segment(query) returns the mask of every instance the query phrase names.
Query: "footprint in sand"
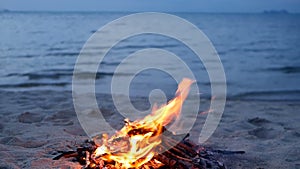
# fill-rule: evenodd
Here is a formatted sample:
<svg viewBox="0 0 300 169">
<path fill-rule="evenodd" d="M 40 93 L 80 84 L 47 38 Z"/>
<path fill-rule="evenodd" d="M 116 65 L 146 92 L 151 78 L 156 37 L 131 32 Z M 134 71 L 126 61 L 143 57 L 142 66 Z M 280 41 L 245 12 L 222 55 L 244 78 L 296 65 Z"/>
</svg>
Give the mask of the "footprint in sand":
<svg viewBox="0 0 300 169">
<path fill-rule="evenodd" d="M 49 122 L 53 122 L 51 123 L 55 126 L 67 126 L 72 125 L 74 124 L 73 119 L 76 118 L 76 113 L 72 111 L 66 110 L 64 111 L 59 111 L 47 117 L 46 117 L 44 121 Z"/>
<path fill-rule="evenodd" d="M 34 123 L 41 122 L 43 120 L 44 116 L 40 114 L 36 113 L 26 112 L 23 113 L 18 116 L 18 118 L 19 122 L 24 123 Z"/>
<path fill-rule="evenodd" d="M 247 134 L 255 136 L 258 138 L 263 139 L 272 139 L 277 138 L 282 135 L 283 130 L 282 127 L 278 126 L 275 125 L 275 124 L 268 120 L 263 118 L 255 117 L 256 118 L 249 119 L 248 122 L 249 123 L 255 126 L 256 126 L 256 128 L 247 132 L 249 133 Z"/>
<path fill-rule="evenodd" d="M 270 123 L 270 121 L 263 118 L 255 117 L 256 118 L 249 119 L 248 122 L 256 126 L 262 126 L 266 124 Z"/>
<path fill-rule="evenodd" d="M 5 137 L 0 140 L 0 144 L 16 146 L 20 146 L 26 148 L 35 148 L 40 147 L 46 144 L 48 142 L 44 141 L 40 141 L 34 138 L 22 139 L 24 138 L 14 137 Z"/>
</svg>

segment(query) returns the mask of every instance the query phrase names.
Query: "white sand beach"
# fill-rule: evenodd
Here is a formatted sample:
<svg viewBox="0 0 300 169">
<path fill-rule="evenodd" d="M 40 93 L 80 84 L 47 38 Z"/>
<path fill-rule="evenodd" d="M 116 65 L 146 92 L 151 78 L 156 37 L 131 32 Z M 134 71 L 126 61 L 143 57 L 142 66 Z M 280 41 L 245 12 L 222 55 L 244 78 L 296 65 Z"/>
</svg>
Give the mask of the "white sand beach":
<svg viewBox="0 0 300 169">
<path fill-rule="evenodd" d="M 73 107 L 71 92 L 43 91 L 19 92 L 8 92 L 0 91 L 0 132 L 0 168 L 6 169 L 15 168 L 82 168 L 79 164 L 68 159 L 52 160 L 61 151 L 73 150 L 88 138 L 78 121 L 76 114 Z M 235 151 L 240 150 L 245 151 L 245 154 L 235 155 L 222 155 L 223 162 L 230 168 L 275 168 L 279 169 L 294 168 L 300 168 L 300 118 L 298 111 L 300 107 L 300 103 L 296 101 L 265 101 L 243 100 L 228 100 L 226 106 L 225 111 L 221 121 L 217 129 L 210 139 L 206 142 L 204 146 L 211 147 L 215 149 Z M 105 95 L 99 95 L 98 98 L 101 99 L 101 110 L 107 115 L 109 123 L 115 123 L 116 128 L 122 126 L 123 122 L 122 117 L 118 116 L 112 105 L 112 101 Z M 190 134 L 190 138 L 196 142 L 205 119 L 205 115 L 199 115 L 196 123 Z M 148 99 L 142 98 L 134 98 L 133 102 L 146 105 Z M 203 104 L 203 112 L 206 108 L 208 101 L 202 100 Z"/>
</svg>

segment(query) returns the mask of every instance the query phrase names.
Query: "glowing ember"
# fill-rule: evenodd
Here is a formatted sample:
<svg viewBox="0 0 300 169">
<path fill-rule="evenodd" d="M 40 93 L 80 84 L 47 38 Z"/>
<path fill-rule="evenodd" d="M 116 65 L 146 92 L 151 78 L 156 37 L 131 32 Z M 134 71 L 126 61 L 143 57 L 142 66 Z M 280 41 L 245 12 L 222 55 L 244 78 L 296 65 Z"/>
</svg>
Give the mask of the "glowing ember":
<svg viewBox="0 0 300 169">
<path fill-rule="evenodd" d="M 108 164 L 112 165 L 116 168 L 137 168 L 147 163 L 151 163 L 151 166 L 160 166 L 161 162 L 157 160 L 151 160 L 155 155 L 157 153 L 156 148 L 162 142 L 161 135 L 163 131 L 163 127 L 166 126 L 172 122 L 177 120 L 181 112 L 181 109 L 184 101 L 188 95 L 191 84 L 195 82 L 190 79 L 185 78 L 179 85 L 176 93 L 176 97 L 170 101 L 167 104 L 160 107 L 154 106 L 151 113 L 143 119 L 131 122 L 127 119 L 125 120 L 126 124 L 123 128 L 110 138 L 105 134 L 103 133 L 101 143 L 97 147 L 97 148 L 91 156 L 91 157 L 96 164 L 104 167 Z M 91 162 L 87 161 L 87 165 Z"/>
</svg>

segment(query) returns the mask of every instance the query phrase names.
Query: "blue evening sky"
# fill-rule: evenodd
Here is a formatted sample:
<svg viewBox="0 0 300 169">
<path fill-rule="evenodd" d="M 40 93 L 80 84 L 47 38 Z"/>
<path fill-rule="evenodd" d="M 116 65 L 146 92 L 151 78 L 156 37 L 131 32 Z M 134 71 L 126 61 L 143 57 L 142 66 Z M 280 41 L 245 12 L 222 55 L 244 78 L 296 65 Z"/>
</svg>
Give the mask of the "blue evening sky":
<svg viewBox="0 0 300 169">
<path fill-rule="evenodd" d="M 300 0 L 0 0 L 0 9 L 18 10 L 25 11 L 71 11 L 141 11 L 175 12 L 261 12 L 264 10 L 279 10 L 284 9 L 290 12 L 300 12 Z"/>
</svg>

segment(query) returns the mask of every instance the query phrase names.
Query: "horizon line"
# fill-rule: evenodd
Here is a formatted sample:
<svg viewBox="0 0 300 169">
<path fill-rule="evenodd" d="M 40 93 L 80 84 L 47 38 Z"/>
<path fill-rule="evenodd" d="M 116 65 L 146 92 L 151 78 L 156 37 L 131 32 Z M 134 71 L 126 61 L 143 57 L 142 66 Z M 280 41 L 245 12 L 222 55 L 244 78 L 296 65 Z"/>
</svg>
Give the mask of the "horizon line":
<svg viewBox="0 0 300 169">
<path fill-rule="evenodd" d="M 151 11 L 141 10 L 129 11 L 109 10 L 19 10 L 7 9 L 3 8 L 5 9 L 0 9 L 0 12 L 43 12 L 47 12 L 51 13 L 51 12 L 55 13 L 56 12 L 61 13 L 59 12 L 73 13 L 77 13 L 81 12 L 88 13 L 99 13 L 103 12 L 104 13 L 108 12 L 115 13 L 132 13 L 151 12 L 171 13 L 189 13 L 216 14 L 278 14 L 300 14 L 300 12 L 291 12 L 287 10 L 281 9 L 283 10 L 265 10 L 258 12 L 254 12 L 247 11 L 249 12 L 235 11 L 154 11 L 156 10 Z M 286 11 L 286 13 L 281 13 L 282 11 Z M 267 13 L 270 12 L 272 13 Z"/>
</svg>

